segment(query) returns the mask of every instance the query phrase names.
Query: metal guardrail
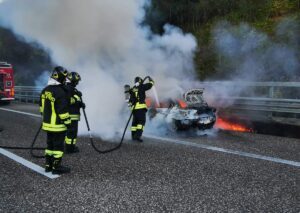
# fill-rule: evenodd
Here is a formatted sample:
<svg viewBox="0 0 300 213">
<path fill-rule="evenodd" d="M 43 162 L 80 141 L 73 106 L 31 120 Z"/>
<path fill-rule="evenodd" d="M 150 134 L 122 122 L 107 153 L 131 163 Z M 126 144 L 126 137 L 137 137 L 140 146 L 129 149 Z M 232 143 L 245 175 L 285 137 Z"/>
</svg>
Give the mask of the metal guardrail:
<svg viewBox="0 0 300 213">
<path fill-rule="evenodd" d="M 15 86 L 15 100 L 18 101 L 28 103 L 37 103 L 39 102 L 40 94 L 41 90 L 42 92 L 43 87 L 27 86 Z"/>
<path fill-rule="evenodd" d="M 213 97 L 212 102 L 221 103 L 218 107 L 225 109 L 227 108 L 230 109 L 252 111 L 260 111 L 274 113 L 279 113 L 300 114 L 300 82 L 239 82 L 219 81 L 215 82 L 204 82 L 200 84 L 210 92 Z"/>
<path fill-rule="evenodd" d="M 242 82 L 220 81 L 216 81 L 214 82 L 201 82 L 199 86 L 206 88 L 206 91 L 212 94 L 215 102 L 222 103 L 231 103 L 227 105 L 225 104 L 216 107 L 240 110 L 269 112 L 274 113 L 285 113 L 300 114 L 300 82 Z M 28 86 L 15 86 L 15 100 L 28 103 L 39 103 L 39 97 L 42 87 Z M 225 92 L 224 94 L 224 90 L 233 92 L 231 94 Z"/>
<path fill-rule="evenodd" d="M 239 110 L 256 111 L 272 112 L 281 113 L 287 113 L 300 114 L 300 100 L 288 99 L 279 99 L 259 98 L 232 98 L 234 99 L 234 103 L 231 108 Z"/>
</svg>

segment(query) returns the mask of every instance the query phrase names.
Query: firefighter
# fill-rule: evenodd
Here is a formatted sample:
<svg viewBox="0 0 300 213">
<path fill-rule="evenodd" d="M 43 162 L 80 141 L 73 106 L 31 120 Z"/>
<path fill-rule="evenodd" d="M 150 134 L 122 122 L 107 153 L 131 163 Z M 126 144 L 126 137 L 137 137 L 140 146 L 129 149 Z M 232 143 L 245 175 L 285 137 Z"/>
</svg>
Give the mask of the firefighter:
<svg viewBox="0 0 300 213">
<path fill-rule="evenodd" d="M 79 148 L 76 146 L 77 138 L 78 126 L 78 122 L 80 119 L 80 108 L 81 108 L 85 109 L 85 105 L 82 100 L 82 93 L 76 89 L 76 87 L 81 79 L 80 75 L 76 72 L 70 72 L 67 76 L 66 83 L 66 87 L 68 91 L 70 97 L 69 110 L 71 120 L 71 124 L 67 131 L 67 133 L 65 139 L 65 152 L 68 153 L 74 153 L 79 152 Z"/>
<path fill-rule="evenodd" d="M 70 168 L 61 165 L 62 158 L 64 153 L 64 141 L 67 129 L 67 128 L 71 123 L 68 106 L 69 100 L 67 92 L 64 87 L 67 71 L 63 67 L 59 66 L 55 67 L 49 79 L 48 84 L 42 91 L 40 97 L 40 111 L 43 119 L 42 128 L 47 134 L 47 147 L 45 151 L 45 172 L 52 172 L 54 174 L 70 173 Z"/>
<path fill-rule="evenodd" d="M 134 81 L 135 83 L 134 87 L 130 89 L 130 94 L 129 103 L 133 112 L 133 118 L 131 130 L 132 136 L 132 140 L 134 140 L 140 142 L 144 142 L 141 138 L 144 128 L 144 126 L 146 122 L 146 118 L 147 106 L 145 102 L 146 95 L 145 92 L 150 89 L 151 89 L 154 84 L 154 83 L 153 79 L 148 76 L 149 82 L 144 84 L 142 79 L 140 77 L 136 77 Z"/>
</svg>

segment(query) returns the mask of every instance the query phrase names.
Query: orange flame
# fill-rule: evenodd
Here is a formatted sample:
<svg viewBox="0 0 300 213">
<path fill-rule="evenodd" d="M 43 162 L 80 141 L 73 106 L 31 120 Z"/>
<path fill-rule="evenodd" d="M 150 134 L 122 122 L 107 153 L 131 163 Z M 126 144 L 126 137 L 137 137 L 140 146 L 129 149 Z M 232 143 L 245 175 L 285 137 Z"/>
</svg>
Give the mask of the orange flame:
<svg viewBox="0 0 300 213">
<path fill-rule="evenodd" d="M 216 122 L 215 127 L 225 130 L 237 131 L 242 132 L 252 132 L 254 131 L 250 128 L 247 128 L 247 127 L 240 124 L 234 123 L 227 121 L 223 120 L 225 119 L 219 118 L 218 118 Z"/>
<path fill-rule="evenodd" d="M 179 99 L 177 100 L 180 107 L 180 108 L 184 109 L 187 108 L 187 105 L 183 100 Z"/>
<path fill-rule="evenodd" d="M 147 98 L 146 97 L 145 102 L 148 108 L 152 106 L 152 102 L 151 98 Z"/>
</svg>

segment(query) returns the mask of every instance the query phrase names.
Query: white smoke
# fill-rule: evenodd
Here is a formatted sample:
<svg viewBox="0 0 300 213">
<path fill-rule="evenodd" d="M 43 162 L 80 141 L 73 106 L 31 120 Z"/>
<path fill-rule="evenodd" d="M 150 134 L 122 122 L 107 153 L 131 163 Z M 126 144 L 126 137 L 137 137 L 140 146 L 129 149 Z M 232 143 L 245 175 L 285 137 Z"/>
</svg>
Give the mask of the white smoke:
<svg viewBox="0 0 300 213">
<path fill-rule="evenodd" d="M 85 0 L 53 0 L 49 1 L 31 0 L 11 0 L 3 2 L 0 6 L 0 22 L 7 27 L 11 28 L 15 33 L 24 37 L 29 41 L 36 41 L 48 49 L 54 62 L 67 68 L 79 72 L 83 79 L 78 88 L 82 90 L 87 112 L 93 132 L 105 138 L 113 138 L 116 131 L 120 130 L 126 122 L 127 117 L 121 116 L 124 107 L 123 84 L 132 84 L 135 76 L 152 76 L 161 97 L 171 97 L 182 93 L 184 85 L 188 85 L 188 81 L 194 78 L 193 56 L 197 45 L 195 39 L 192 35 L 183 33 L 180 29 L 169 25 L 164 26 L 165 32 L 162 36 L 154 35 L 147 27 L 141 27 L 140 23 L 144 16 L 143 7 L 150 1 L 140 0 Z"/>
<path fill-rule="evenodd" d="M 35 79 L 35 86 L 40 87 L 44 87 L 46 86 L 49 79 L 50 73 L 49 71 L 43 71 L 41 75 Z"/>
<path fill-rule="evenodd" d="M 253 87 L 249 87 L 245 82 L 268 81 L 300 81 L 300 26 L 299 21 L 290 18 L 281 20 L 276 27 L 274 35 L 272 37 L 258 30 L 246 23 L 241 23 L 237 25 L 233 25 L 228 22 L 221 22 L 216 25 L 212 32 L 214 45 L 218 60 L 218 75 L 212 79 L 225 79 L 229 82 L 213 82 L 207 87 L 208 93 L 205 94 L 209 103 L 217 107 L 231 106 L 233 103 L 232 97 L 245 96 L 257 96 Z"/>
<path fill-rule="evenodd" d="M 273 81 L 296 80 L 295 78 L 300 74 L 300 65 L 299 58 L 300 52 L 299 47 L 300 43 L 299 39 L 300 25 L 296 20 L 288 19 L 284 19 L 277 26 L 275 35 L 272 38 L 266 34 L 255 29 L 247 24 L 243 23 L 236 26 L 226 22 L 222 22 L 217 25 L 213 31 L 215 47 L 219 57 L 219 71 L 226 73 L 231 73 L 230 80 L 257 81 Z"/>
</svg>

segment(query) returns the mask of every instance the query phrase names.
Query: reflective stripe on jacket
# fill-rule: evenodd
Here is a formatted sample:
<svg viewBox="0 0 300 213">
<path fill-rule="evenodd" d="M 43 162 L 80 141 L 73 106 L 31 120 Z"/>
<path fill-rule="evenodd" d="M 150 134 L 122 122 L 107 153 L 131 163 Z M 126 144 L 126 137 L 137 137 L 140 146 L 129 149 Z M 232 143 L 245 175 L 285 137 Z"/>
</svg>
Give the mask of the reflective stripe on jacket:
<svg viewBox="0 0 300 213">
<path fill-rule="evenodd" d="M 140 109 L 147 109 L 147 106 L 145 102 L 146 96 L 146 91 L 150 89 L 151 89 L 154 84 L 153 80 L 148 83 L 142 84 L 137 87 L 135 85 L 130 91 L 130 97 L 129 101 L 131 105 L 131 109 L 133 110 Z"/>
<path fill-rule="evenodd" d="M 68 109 L 68 104 L 69 100 L 68 96 L 66 92 L 63 88 L 63 85 L 50 85 L 43 89 L 41 93 L 40 98 L 40 111 L 42 114 L 43 118 L 42 129 L 46 131 L 55 132 L 59 132 L 66 131 L 67 129 L 66 125 L 70 124 L 72 122 L 71 121 Z"/>
<path fill-rule="evenodd" d="M 65 87 L 67 91 L 70 98 L 69 109 L 70 116 L 71 120 L 80 120 L 80 110 L 82 102 L 81 96 L 81 92 L 76 89 L 75 87 L 70 84 L 66 84 Z"/>
</svg>

